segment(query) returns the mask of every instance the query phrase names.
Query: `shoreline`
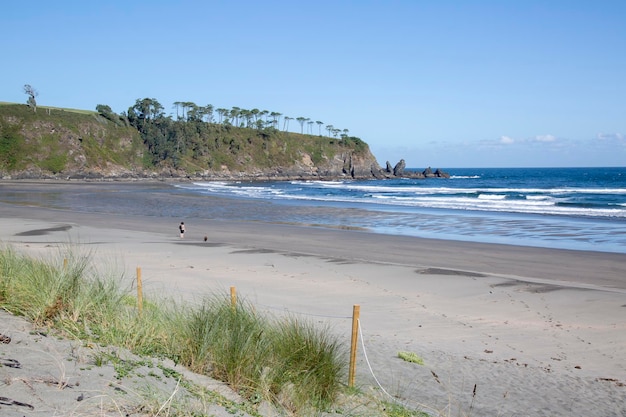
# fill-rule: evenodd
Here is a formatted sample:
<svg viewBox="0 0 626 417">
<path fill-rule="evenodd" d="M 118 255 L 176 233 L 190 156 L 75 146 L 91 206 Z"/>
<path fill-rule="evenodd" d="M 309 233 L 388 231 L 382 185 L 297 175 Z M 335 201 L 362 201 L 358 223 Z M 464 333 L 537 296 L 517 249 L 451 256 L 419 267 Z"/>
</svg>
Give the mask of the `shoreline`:
<svg viewBox="0 0 626 417">
<path fill-rule="evenodd" d="M 270 315 L 298 314 L 319 322 L 329 322 L 337 333 L 348 336 L 352 305 L 361 305 L 362 340 L 367 351 L 367 362 L 359 345 L 356 383 L 365 390 L 377 385 L 368 369 L 368 361 L 384 388 L 407 404 L 422 403 L 442 410 L 449 406 L 466 413 L 471 400 L 474 383 L 479 388 L 473 411 L 478 415 L 558 415 L 617 416 L 626 413 L 626 324 L 623 319 L 626 303 L 626 255 L 601 252 L 587 252 L 380 235 L 367 232 L 251 222 L 184 219 L 187 229 L 184 240 L 178 237 L 178 219 L 81 213 L 0 203 L 0 241 L 34 256 L 51 256 L 69 244 L 91 253 L 97 266 L 107 270 L 123 269 L 127 284 L 132 285 L 135 267 L 142 267 L 146 297 L 172 297 L 192 302 L 204 294 L 236 287 L 239 294 Z M 396 359 L 399 351 L 416 352 L 426 363 L 422 367 Z"/>
<path fill-rule="evenodd" d="M 59 209 L 101 213 L 123 213 L 154 218 L 169 217 L 182 221 L 186 218 L 200 221 L 209 220 L 261 223 L 368 232 L 380 236 L 402 236 L 433 241 L 480 243 L 531 248 L 572 250 L 578 252 L 603 252 L 626 255 L 626 242 L 622 237 L 626 231 L 626 223 L 602 218 L 568 217 L 534 214 L 497 212 L 485 214 L 479 210 L 422 209 L 409 213 L 390 211 L 369 206 L 301 203 L 297 200 L 242 198 L 235 195 L 210 195 L 187 191 L 191 185 L 182 181 L 163 179 L 165 180 L 92 182 L 86 181 L 0 181 L 0 203 L 54 207 Z"/>
<path fill-rule="evenodd" d="M 372 231 L 335 228 L 321 226 L 205 219 L 184 219 L 188 228 L 185 243 L 194 241 L 200 244 L 204 236 L 230 244 L 285 251 L 293 251 L 317 256 L 340 257 L 354 260 L 408 266 L 419 268 L 436 268 L 458 270 L 476 273 L 499 274 L 522 280 L 552 280 L 573 285 L 586 285 L 626 291 L 626 253 L 574 250 L 438 239 L 411 236 L 379 234 Z M 61 209 L 15 205 L 0 202 L 1 217 L 24 217 L 69 224 L 85 222 L 96 227 L 109 227 L 140 232 L 149 231 L 170 237 L 178 235 L 177 228 L 179 220 L 174 218 L 98 213 L 73 212 Z M 359 244 L 358 251 L 351 249 Z"/>
</svg>

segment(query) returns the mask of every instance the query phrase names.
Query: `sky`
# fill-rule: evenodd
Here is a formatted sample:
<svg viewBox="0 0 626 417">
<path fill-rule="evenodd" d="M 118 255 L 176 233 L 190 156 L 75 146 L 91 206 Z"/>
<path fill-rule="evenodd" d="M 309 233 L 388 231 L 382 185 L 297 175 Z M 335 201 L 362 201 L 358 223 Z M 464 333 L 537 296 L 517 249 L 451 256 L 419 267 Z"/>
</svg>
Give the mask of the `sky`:
<svg viewBox="0 0 626 417">
<path fill-rule="evenodd" d="M 38 91 L 38 105 L 94 110 L 98 104 L 108 105 L 117 113 L 125 112 L 140 98 L 154 98 L 175 116 L 174 102 L 185 101 L 222 108 L 258 109 L 322 122 L 365 140 L 381 166 L 404 159 L 408 168 L 626 166 L 626 2 L 622 0 L 428 1 L 417 0 L 395 1 L 273 1 L 143 1 L 34 1 L 5 3 L 0 12 L 0 101 L 26 103 L 23 86 L 28 83 Z M 299 124 L 293 120 L 289 130 L 299 132 Z"/>
</svg>

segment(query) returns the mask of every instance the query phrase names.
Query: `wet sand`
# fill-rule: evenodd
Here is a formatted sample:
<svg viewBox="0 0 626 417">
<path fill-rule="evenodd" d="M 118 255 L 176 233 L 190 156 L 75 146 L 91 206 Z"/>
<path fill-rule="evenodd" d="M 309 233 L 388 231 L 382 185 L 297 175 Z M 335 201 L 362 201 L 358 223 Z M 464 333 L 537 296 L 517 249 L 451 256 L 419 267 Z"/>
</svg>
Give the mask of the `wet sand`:
<svg viewBox="0 0 626 417">
<path fill-rule="evenodd" d="M 362 341 L 358 351 L 357 384 L 365 390 L 374 389 L 382 395 L 444 415 L 615 416 L 626 415 L 626 254 L 570 251 L 377 235 L 367 232 L 251 222 L 184 219 L 187 229 L 184 240 L 178 237 L 178 219 L 91 214 L 0 204 L 0 242 L 35 255 L 55 255 L 61 246 L 71 244 L 92 252 L 95 262 L 106 268 L 122 269 L 131 284 L 137 267 L 141 267 L 146 297 L 160 298 L 163 294 L 193 302 L 202 296 L 236 287 L 238 294 L 270 314 L 297 314 L 328 324 L 349 343 L 352 307 L 359 304 Z M 397 359 L 398 351 L 411 351 L 424 359 L 423 367 Z"/>
</svg>

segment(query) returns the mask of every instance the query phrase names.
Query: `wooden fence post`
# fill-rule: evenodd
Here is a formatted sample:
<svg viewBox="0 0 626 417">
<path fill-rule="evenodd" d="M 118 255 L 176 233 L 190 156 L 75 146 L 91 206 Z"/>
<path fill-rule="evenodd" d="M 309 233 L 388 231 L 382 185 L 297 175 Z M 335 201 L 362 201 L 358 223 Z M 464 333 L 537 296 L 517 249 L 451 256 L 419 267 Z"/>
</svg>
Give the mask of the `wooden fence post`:
<svg viewBox="0 0 626 417">
<path fill-rule="evenodd" d="M 357 346 L 360 309 L 360 305 L 353 305 L 352 329 L 351 346 L 350 356 L 349 373 L 349 377 L 348 386 L 353 387 L 354 385 L 356 369 L 356 352 Z"/>
<path fill-rule="evenodd" d="M 142 285 L 141 270 L 141 269 L 142 268 L 138 267 L 136 268 L 137 274 L 137 290 L 138 306 L 139 312 L 141 315 L 143 306 Z"/>
<path fill-rule="evenodd" d="M 235 309 L 237 300 L 236 291 L 236 287 L 232 286 L 231 285 L 230 289 L 231 305 L 233 309 L 234 307 Z"/>
</svg>

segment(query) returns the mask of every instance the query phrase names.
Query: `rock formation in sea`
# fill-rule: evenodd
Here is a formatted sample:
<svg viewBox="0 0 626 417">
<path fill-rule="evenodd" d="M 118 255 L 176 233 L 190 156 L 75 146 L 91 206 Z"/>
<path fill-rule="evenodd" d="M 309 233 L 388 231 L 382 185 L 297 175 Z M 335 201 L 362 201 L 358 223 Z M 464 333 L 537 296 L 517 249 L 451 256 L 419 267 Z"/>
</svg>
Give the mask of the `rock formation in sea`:
<svg viewBox="0 0 626 417">
<path fill-rule="evenodd" d="M 393 168 L 388 160 L 386 163 L 386 168 L 384 169 L 384 173 L 382 177 L 387 178 L 395 177 L 398 178 L 450 178 L 450 174 L 439 169 L 437 169 L 434 171 L 429 167 L 422 171 L 406 171 L 406 163 L 404 159 L 401 159 Z"/>
</svg>

